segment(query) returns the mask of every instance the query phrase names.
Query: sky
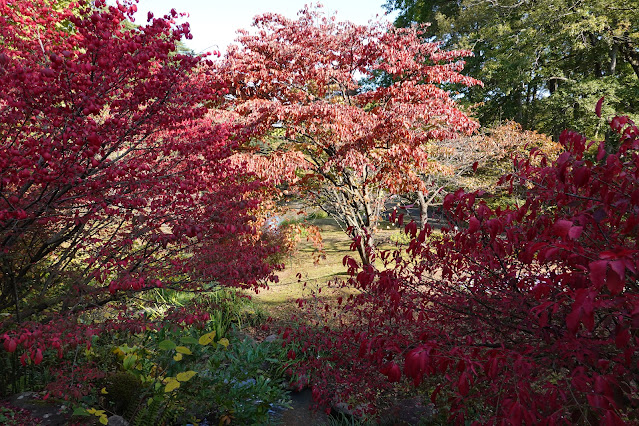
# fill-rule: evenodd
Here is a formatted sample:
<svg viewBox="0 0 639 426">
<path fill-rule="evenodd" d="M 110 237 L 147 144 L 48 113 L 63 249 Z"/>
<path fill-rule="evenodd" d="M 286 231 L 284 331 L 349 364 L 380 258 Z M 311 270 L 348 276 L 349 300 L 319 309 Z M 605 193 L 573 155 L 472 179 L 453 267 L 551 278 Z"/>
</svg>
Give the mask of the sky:
<svg viewBox="0 0 639 426">
<path fill-rule="evenodd" d="M 165 15 L 174 7 L 176 11 L 189 13 L 189 17 L 184 20 L 189 21 L 193 39 L 186 40 L 186 44 L 197 53 L 218 50 L 224 53 L 228 44 L 232 43 L 237 36 L 236 31 L 241 28 L 250 29 L 252 18 L 256 15 L 268 12 L 278 13 L 290 18 L 295 18 L 299 10 L 303 8 L 305 4 L 315 4 L 318 0 L 163 0 L 140 0 L 138 4 L 138 11 L 135 17 L 138 24 L 145 24 L 149 9 L 157 17 Z M 387 0 L 324 0 L 320 2 L 327 12 L 335 12 L 338 21 L 350 21 L 357 24 L 365 24 L 378 16 L 382 19 L 392 21 L 395 15 L 385 16 L 385 10 L 382 6 Z"/>
</svg>

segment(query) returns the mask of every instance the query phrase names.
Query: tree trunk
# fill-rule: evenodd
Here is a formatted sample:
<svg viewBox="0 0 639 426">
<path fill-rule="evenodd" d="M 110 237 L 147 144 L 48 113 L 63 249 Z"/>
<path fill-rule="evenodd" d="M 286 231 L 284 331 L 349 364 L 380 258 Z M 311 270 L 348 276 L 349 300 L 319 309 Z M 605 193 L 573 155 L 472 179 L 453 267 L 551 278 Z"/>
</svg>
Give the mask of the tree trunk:
<svg viewBox="0 0 639 426">
<path fill-rule="evenodd" d="M 593 70 L 596 78 L 601 78 L 603 75 L 603 68 L 601 63 L 597 60 L 595 60 L 593 66 L 594 64 L 594 70 Z M 589 32 L 588 34 L 593 51 L 596 49 L 596 45 L 598 44 L 598 40 L 594 34 Z M 596 55 L 593 56 L 597 57 Z"/>
<path fill-rule="evenodd" d="M 420 211 L 420 226 L 423 230 L 428 223 L 428 206 L 430 206 L 438 195 L 444 188 L 444 186 L 441 186 L 436 189 L 430 192 L 430 196 L 427 201 L 424 194 L 422 191 L 417 191 L 417 201 L 419 205 Z"/>
<path fill-rule="evenodd" d="M 615 44 L 617 44 L 623 55 L 625 60 L 630 64 L 636 75 L 639 79 L 639 52 L 635 50 L 633 45 L 630 40 L 628 33 L 625 33 L 623 37 L 616 37 L 614 40 Z"/>
<path fill-rule="evenodd" d="M 428 204 L 425 199 L 424 194 L 422 191 L 417 191 L 418 202 L 420 211 L 420 225 L 422 229 L 425 228 L 425 227 L 428 222 Z"/>
<path fill-rule="evenodd" d="M 353 231 L 353 235 L 358 239 L 356 247 L 361 261 L 363 265 L 372 265 L 374 258 L 373 254 L 374 252 L 374 238 L 372 234 L 365 228 L 361 228 Z"/>
<path fill-rule="evenodd" d="M 609 53 L 610 57 L 609 73 L 610 75 L 614 75 L 615 73 L 617 62 L 618 49 L 618 45 L 617 44 L 613 44 Z"/>
</svg>

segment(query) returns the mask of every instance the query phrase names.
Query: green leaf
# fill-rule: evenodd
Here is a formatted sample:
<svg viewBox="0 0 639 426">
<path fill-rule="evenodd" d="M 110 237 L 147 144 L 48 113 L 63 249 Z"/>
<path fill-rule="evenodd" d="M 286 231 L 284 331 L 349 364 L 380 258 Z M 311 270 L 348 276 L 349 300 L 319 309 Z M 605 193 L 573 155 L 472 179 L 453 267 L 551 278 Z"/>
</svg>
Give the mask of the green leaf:
<svg viewBox="0 0 639 426">
<path fill-rule="evenodd" d="M 162 350 L 170 350 L 175 349 L 177 345 L 172 341 L 170 340 L 164 340 L 158 344 L 158 347 Z"/>
<path fill-rule="evenodd" d="M 198 342 L 198 340 L 193 337 L 190 336 L 180 337 L 180 342 L 184 344 L 197 344 Z"/>
<path fill-rule="evenodd" d="M 91 414 L 83 407 L 75 407 L 72 414 L 74 416 L 90 416 Z"/>
<path fill-rule="evenodd" d="M 147 401 L 147 405 L 149 406 L 155 402 L 156 403 L 160 403 L 164 400 L 165 396 L 160 394 L 156 395 L 152 398 L 149 398 Z M 159 383 L 158 384 L 161 388 L 161 384 Z M 158 388 L 156 390 L 160 388 L 158 386 Z"/>
<path fill-rule="evenodd" d="M 124 344 L 126 345 L 119 346 L 120 351 L 121 351 L 126 354 L 127 353 L 129 353 L 135 349 L 135 347 L 131 348 L 127 346 L 129 345 Z"/>
<path fill-rule="evenodd" d="M 134 367 L 138 359 L 138 355 L 132 354 L 126 356 L 123 361 L 123 366 L 125 370 L 128 370 Z"/>
</svg>

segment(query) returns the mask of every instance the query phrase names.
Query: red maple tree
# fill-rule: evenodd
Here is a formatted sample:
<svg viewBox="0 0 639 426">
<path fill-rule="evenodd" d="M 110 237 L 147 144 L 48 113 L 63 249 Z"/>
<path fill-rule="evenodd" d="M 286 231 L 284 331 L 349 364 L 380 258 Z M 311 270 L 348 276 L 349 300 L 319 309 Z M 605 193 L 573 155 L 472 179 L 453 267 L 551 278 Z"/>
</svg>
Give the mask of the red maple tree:
<svg viewBox="0 0 639 426">
<path fill-rule="evenodd" d="M 108 5 L 103 1 L 79 1 L 60 8 L 44 0 L 28 2 L 0 2 L 0 240 L 0 329 L 0 337 L 7 351 L 20 351 L 23 363 L 30 359 L 38 364 L 47 348 L 61 352 L 66 346 L 89 342 L 100 326 L 76 322 L 78 316 L 94 308 L 124 301 L 133 294 L 156 288 L 199 290 L 215 284 L 259 288 L 271 277 L 273 268 L 266 260 L 278 247 L 260 238 L 254 215 L 259 208 L 264 185 L 253 175 L 227 161 L 237 143 L 229 140 L 229 128 L 213 123 L 203 104 L 222 95 L 213 88 L 209 62 L 205 58 L 178 53 L 176 43 L 183 37 L 190 37 L 188 24 L 175 25 L 176 11 L 158 19 L 149 14 L 147 23 L 137 27 L 130 22 L 137 5 L 129 2 Z"/>
<path fill-rule="evenodd" d="M 268 167 L 269 161 L 261 161 L 265 176 L 279 175 L 286 171 L 292 177 L 284 182 L 301 190 L 305 198 L 323 209 L 356 239 L 358 251 L 363 262 L 370 264 L 374 235 L 388 194 L 423 188 L 419 174 L 438 167 L 427 155 L 438 140 L 473 131 L 478 125 L 459 110 L 442 84 L 475 85 L 478 81 L 460 74 L 464 64 L 459 58 L 471 53 L 464 51 L 441 51 L 437 43 L 423 42 L 425 27 L 398 29 L 387 24 L 375 23 L 365 26 L 341 22 L 307 6 L 295 21 L 273 13 L 259 16 L 254 19 L 255 34 L 242 31 L 237 45 L 231 45 L 225 58 L 216 64 L 217 73 L 230 89 L 226 101 L 220 107 L 235 113 L 244 137 L 253 143 L 259 154 L 287 167 Z"/>
</svg>

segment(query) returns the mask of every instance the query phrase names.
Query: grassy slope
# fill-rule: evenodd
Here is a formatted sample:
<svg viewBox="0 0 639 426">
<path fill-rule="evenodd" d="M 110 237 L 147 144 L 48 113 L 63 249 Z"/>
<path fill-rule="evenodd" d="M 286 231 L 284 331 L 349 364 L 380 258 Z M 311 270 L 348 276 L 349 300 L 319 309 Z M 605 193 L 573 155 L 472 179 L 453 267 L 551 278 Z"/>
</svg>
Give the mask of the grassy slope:
<svg viewBox="0 0 639 426">
<path fill-rule="evenodd" d="M 260 293 L 252 296 L 257 305 L 267 311 L 269 315 L 279 319 L 286 319 L 297 311 L 296 299 L 310 297 L 311 290 L 332 280 L 340 278 L 348 278 L 346 270 L 342 263 L 344 256 L 349 255 L 358 260 L 357 252 L 350 251 L 351 239 L 329 219 L 319 219 L 313 223 L 321 228 L 325 254 L 326 258 L 315 264 L 313 255 L 315 248 L 312 243 L 302 239 L 298 245 L 296 252 L 286 259 L 284 270 L 278 273 L 279 282 L 271 285 L 269 290 Z M 399 233 L 398 229 L 383 222 L 376 237 L 382 248 L 391 248 L 390 235 Z M 338 297 L 333 294 L 325 297 Z M 301 274 L 301 279 L 298 279 L 297 274 Z"/>
</svg>

